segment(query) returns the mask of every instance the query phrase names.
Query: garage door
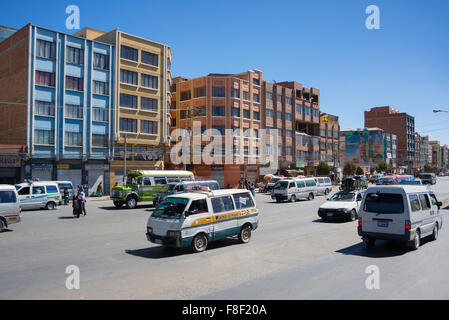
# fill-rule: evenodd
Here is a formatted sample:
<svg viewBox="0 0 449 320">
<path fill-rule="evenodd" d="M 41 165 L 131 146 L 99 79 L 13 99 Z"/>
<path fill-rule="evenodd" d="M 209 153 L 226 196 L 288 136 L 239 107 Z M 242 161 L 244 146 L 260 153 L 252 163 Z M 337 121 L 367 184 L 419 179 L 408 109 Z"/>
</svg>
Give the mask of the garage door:
<svg viewBox="0 0 449 320">
<path fill-rule="evenodd" d="M 46 167 L 48 168 L 33 168 L 32 171 L 32 179 L 39 179 L 39 181 L 49 181 L 53 180 L 52 177 L 52 168 L 50 167 Z"/>
<path fill-rule="evenodd" d="M 57 170 L 58 181 L 71 181 L 75 189 L 79 185 L 81 185 L 82 178 L 82 174 L 81 169 L 65 170 L 60 169 L 62 170 Z"/>
</svg>

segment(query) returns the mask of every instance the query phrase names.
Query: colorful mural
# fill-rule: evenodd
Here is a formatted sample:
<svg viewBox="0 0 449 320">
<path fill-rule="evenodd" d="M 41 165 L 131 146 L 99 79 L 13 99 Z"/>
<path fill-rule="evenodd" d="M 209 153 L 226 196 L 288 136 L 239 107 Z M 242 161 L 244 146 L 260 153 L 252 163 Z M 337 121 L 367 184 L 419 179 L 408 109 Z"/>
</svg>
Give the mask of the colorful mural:
<svg viewBox="0 0 449 320">
<path fill-rule="evenodd" d="M 374 166 L 381 161 L 384 160 L 384 135 L 382 130 L 361 130 L 355 131 L 340 131 L 341 138 L 340 142 L 342 163 L 349 161 L 353 161 L 359 166 Z"/>
</svg>

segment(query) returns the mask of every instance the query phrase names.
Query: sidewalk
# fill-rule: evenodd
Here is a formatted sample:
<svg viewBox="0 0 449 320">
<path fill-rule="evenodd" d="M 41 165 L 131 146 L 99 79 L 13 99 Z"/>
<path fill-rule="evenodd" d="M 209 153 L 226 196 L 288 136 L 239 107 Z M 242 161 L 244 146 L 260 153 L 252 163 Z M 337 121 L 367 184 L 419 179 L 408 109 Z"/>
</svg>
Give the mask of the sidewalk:
<svg viewBox="0 0 449 320">
<path fill-rule="evenodd" d="M 89 201 L 105 201 L 110 200 L 110 196 L 99 196 L 101 197 L 95 196 L 90 196 L 86 197 L 86 200 Z"/>
</svg>

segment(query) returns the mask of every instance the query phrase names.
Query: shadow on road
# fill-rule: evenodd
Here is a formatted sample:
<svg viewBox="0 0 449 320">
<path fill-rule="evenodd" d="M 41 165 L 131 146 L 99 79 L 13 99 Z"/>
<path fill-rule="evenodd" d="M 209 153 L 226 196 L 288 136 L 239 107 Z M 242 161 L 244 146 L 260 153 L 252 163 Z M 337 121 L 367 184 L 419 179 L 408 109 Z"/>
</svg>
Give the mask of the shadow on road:
<svg viewBox="0 0 449 320">
<path fill-rule="evenodd" d="M 4 231 L 0 232 L 1 235 L 1 233 L 13 232 L 13 230 L 9 229 L 4 229 L 2 230 Z"/>
<path fill-rule="evenodd" d="M 312 221 L 312 222 L 317 223 L 332 223 L 336 224 L 347 223 L 353 222 L 354 221 L 350 221 L 342 219 L 336 219 L 336 218 L 325 221 L 324 221 L 320 218 Z"/>
<path fill-rule="evenodd" d="M 150 259 L 160 259 L 173 257 L 186 254 L 195 254 L 189 247 L 183 248 L 176 248 L 161 246 L 155 246 L 151 247 L 133 250 L 125 250 L 125 253 L 135 256 Z M 206 250 L 207 251 L 213 250 L 234 245 L 240 244 L 239 239 L 230 238 L 215 241 L 209 244 Z"/>
<path fill-rule="evenodd" d="M 131 209 L 126 208 L 126 206 L 122 206 L 121 208 L 118 208 L 114 206 L 101 206 L 103 207 L 98 207 L 98 209 L 106 210 L 108 211 L 112 211 L 131 210 Z M 133 209 L 132 210 L 133 210 L 136 209 L 146 209 L 147 211 L 154 210 L 154 206 L 151 204 L 147 205 L 140 205 Z"/>
<path fill-rule="evenodd" d="M 362 242 L 353 245 L 336 251 L 337 253 L 341 253 L 347 255 L 351 255 L 367 257 L 372 258 L 385 258 L 399 256 L 406 254 L 411 251 L 403 243 L 388 241 L 381 240 L 377 240 L 374 247 L 369 248 Z M 421 239 L 421 245 L 425 245 L 427 241 L 426 239 Z"/>
<path fill-rule="evenodd" d="M 63 220 L 73 219 L 77 219 L 77 217 L 73 216 L 62 216 L 60 217 L 57 218 Z"/>
</svg>

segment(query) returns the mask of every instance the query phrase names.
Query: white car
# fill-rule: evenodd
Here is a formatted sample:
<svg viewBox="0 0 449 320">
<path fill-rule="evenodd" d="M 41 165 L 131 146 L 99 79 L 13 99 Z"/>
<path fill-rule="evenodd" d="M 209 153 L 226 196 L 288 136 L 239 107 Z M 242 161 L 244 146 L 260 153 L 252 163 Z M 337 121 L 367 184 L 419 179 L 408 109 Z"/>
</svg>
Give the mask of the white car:
<svg viewBox="0 0 449 320">
<path fill-rule="evenodd" d="M 19 198 L 16 190 L 14 186 L 10 185 L 0 185 L 0 233 L 4 231 L 8 226 L 15 223 L 19 223 L 21 220 L 21 207 L 19 202 Z"/>
<path fill-rule="evenodd" d="M 323 204 L 319 207 L 318 214 L 323 221 L 326 221 L 332 219 L 340 219 L 342 218 L 351 221 L 357 220 L 363 195 L 364 194 L 360 191 L 347 192 L 341 191 L 336 193 Z"/>
</svg>

